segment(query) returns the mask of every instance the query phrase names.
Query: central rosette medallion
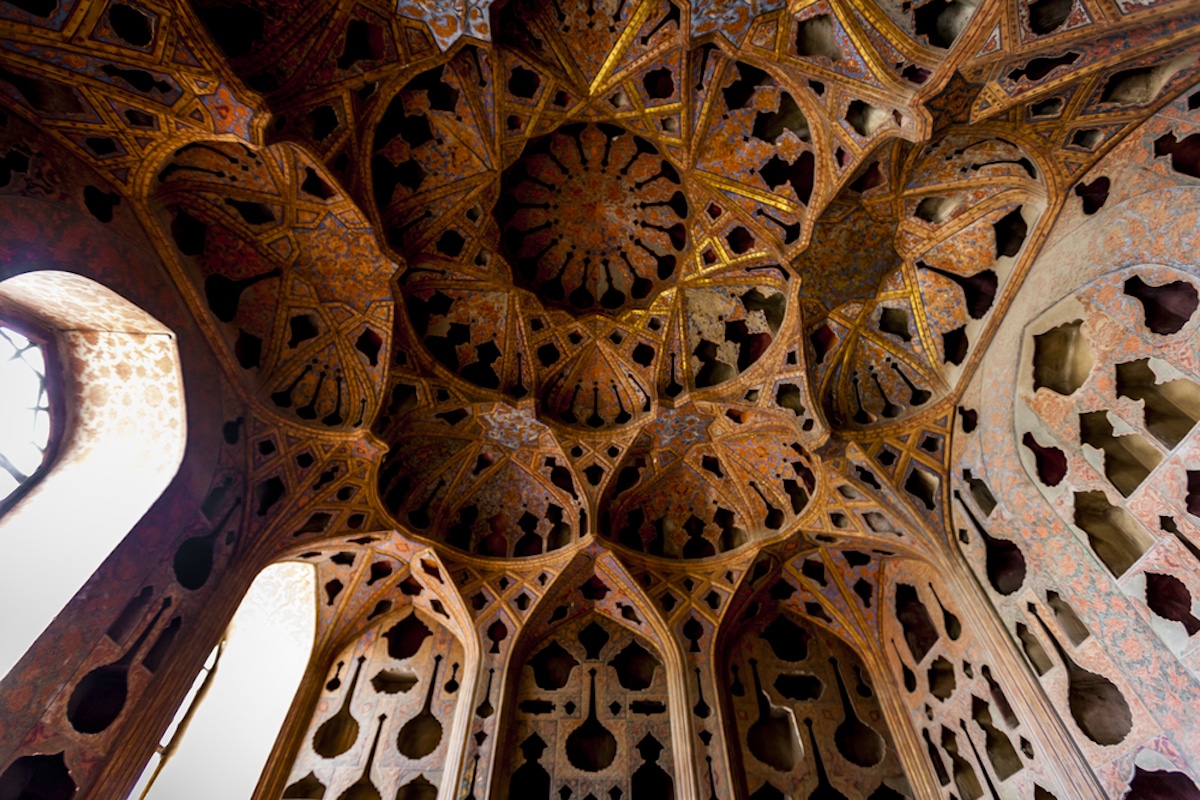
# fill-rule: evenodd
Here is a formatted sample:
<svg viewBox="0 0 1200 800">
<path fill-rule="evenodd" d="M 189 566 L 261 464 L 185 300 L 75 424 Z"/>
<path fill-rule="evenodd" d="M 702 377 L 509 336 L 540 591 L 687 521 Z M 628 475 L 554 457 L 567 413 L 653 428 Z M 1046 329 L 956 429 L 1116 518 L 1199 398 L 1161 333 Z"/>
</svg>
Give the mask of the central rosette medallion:
<svg viewBox="0 0 1200 800">
<path fill-rule="evenodd" d="M 578 314 L 601 311 L 617 313 L 628 308 L 647 308 L 660 291 L 674 284 L 688 245 L 688 204 L 679 172 L 654 143 L 610 123 L 572 123 L 528 143 L 520 159 L 504 172 L 495 213 L 503 232 L 502 241 L 517 284 L 535 293 L 547 307 L 563 309 Z"/>
</svg>

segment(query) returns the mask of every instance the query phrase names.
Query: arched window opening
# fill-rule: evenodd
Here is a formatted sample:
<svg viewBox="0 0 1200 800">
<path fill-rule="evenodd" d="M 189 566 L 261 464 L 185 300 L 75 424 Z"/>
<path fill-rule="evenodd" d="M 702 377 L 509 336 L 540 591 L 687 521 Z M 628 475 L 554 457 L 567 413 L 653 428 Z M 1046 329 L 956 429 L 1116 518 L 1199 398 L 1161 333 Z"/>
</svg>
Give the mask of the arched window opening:
<svg viewBox="0 0 1200 800">
<path fill-rule="evenodd" d="M 317 610 L 316 570 L 311 564 L 284 562 L 267 567 L 258 575 L 240 605 L 220 643 L 211 652 L 129 798 L 133 800 L 204 800 L 215 797 L 244 798 L 252 796 L 311 657 L 316 632 Z"/>
<path fill-rule="evenodd" d="M 49 446 L 51 421 L 48 397 L 46 357 L 41 343 L 25 335 L 12 326 L 0 322 L 0 512 L 8 505 L 20 489 L 30 483 L 42 468 Z"/>
<path fill-rule="evenodd" d="M 0 526 L 5 558 L 0 567 L 0 607 L 22 609 L 0 618 L 0 675 L 6 674 L 168 486 L 182 460 L 186 439 L 185 401 L 175 334 L 152 316 L 101 284 L 68 272 L 42 271 L 18 275 L 0 282 L 0 320 L 21 320 L 21 331 L 6 323 L 0 349 L 0 452 L 25 479 L 15 482 L 12 469 L 0 469 L 0 480 L 20 483 L 19 488 L 1 485 Z M 44 431 L 51 445 L 43 457 L 8 444 L 10 423 L 23 438 Z M 34 330 L 45 333 L 45 351 L 25 344 Z M 11 381 L 7 374 L 19 367 L 26 374 Z M 32 569 L 31 565 L 51 565 L 53 569 Z"/>
</svg>

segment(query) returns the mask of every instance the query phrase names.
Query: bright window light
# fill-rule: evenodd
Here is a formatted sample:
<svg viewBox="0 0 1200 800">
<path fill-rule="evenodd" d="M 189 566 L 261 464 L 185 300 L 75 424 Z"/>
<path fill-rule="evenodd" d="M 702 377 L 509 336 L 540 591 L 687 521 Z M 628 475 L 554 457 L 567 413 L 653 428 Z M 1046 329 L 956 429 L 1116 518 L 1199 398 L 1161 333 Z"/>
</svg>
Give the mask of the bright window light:
<svg viewBox="0 0 1200 800">
<path fill-rule="evenodd" d="M 31 478 L 42 464 L 49 438 L 50 422 L 47 396 L 45 359 L 40 345 L 10 328 L 0 325 L 0 503 Z"/>
</svg>

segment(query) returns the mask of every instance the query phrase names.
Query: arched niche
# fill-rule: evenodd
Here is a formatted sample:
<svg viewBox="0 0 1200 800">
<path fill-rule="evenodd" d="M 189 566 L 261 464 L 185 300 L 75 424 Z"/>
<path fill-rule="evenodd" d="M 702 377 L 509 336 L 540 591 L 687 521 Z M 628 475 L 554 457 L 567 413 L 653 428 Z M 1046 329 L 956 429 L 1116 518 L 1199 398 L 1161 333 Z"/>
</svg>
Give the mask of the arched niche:
<svg viewBox="0 0 1200 800">
<path fill-rule="evenodd" d="M 876 679 L 852 647 L 831 632 L 774 601 L 765 600 L 720 647 L 721 698 L 726 708 L 728 745 L 740 767 L 743 796 L 763 800 L 770 798 L 824 796 L 818 792 L 835 790 L 850 798 L 899 798 L 911 795 L 883 710 Z"/>
<path fill-rule="evenodd" d="M 936 567 L 918 560 L 896 558 L 884 562 L 879 599 L 881 655 L 889 667 L 903 705 L 915 725 L 923 754 L 928 760 L 942 790 L 963 798 L 987 798 L 990 784 L 1002 796 L 1071 797 L 1062 787 L 1044 743 L 1043 731 L 1024 717 L 1030 699 L 1018 695 L 1020 683 L 1013 680 L 1005 661 L 997 658 L 992 645 L 979 632 L 983 627 L 973 623 L 967 603 L 960 603 L 950 580 Z M 1040 665 L 1051 647 L 1035 616 L 1027 619 L 1028 627 L 1017 628 L 1017 644 Z M 1072 611 L 1061 603 L 1063 618 Z"/>
<path fill-rule="evenodd" d="M 315 639 L 317 593 L 316 568 L 306 563 L 280 562 L 263 569 L 248 590 L 223 637 L 196 678 L 192 688 L 131 795 L 131 800 L 166 800 L 199 795 L 215 797 L 251 797 L 309 663 Z"/>
<path fill-rule="evenodd" d="M 352 786 L 372 785 L 384 797 L 433 800 L 447 777 L 443 771 L 454 747 L 452 729 L 465 678 L 466 654 L 463 645 L 446 624 L 425 609 L 407 605 L 373 624 L 321 664 L 309 668 L 323 676 L 319 696 L 287 778 L 283 798 L 338 798 Z"/>
<path fill-rule="evenodd" d="M 668 697 L 668 674 L 665 661 L 655 644 L 604 614 L 591 611 L 567 618 L 515 656 L 507 684 L 506 719 L 495 760 L 490 795 L 501 800 L 549 800 L 569 792 L 571 797 L 615 797 L 614 788 L 624 796 L 654 796 L 666 800 L 677 792 Z"/>
<path fill-rule="evenodd" d="M 5 615 L 0 643 L 0 672 L 7 672 L 98 566 L 165 490 L 182 462 L 187 429 L 181 368 L 175 333 L 145 311 L 99 283 L 68 272 L 44 271 L 17 275 L 0 283 L 0 315 L 20 321 L 42 334 L 54 354 L 47 380 L 52 394 L 62 399 L 55 411 L 54 456 L 39 479 L 22 492 L 0 518 L 0 539 L 6 551 L 5 567 L 0 569 L 0 602 L 23 613 Z M 53 564 L 50 570 L 30 568 L 39 564 Z M 72 553 L 68 560 L 56 556 L 67 549 Z"/>
<path fill-rule="evenodd" d="M 151 180 L 156 190 L 147 199 L 157 233 L 173 245 L 169 257 L 181 268 L 182 286 L 206 312 L 218 338 L 216 344 L 238 368 L 236 373 L 268 409 L 315 430 L 353 431 L 369 424 L 378 408 L 390 344 L 394 301 L 387 281 L 396 266 L 381 253 L 360 210 L 334 185 L 338 182 L 307 154 L 289 142 L 254 149 L 240 143 L 213 140 L 188 142 L 170 152 Z"/>
</svg>

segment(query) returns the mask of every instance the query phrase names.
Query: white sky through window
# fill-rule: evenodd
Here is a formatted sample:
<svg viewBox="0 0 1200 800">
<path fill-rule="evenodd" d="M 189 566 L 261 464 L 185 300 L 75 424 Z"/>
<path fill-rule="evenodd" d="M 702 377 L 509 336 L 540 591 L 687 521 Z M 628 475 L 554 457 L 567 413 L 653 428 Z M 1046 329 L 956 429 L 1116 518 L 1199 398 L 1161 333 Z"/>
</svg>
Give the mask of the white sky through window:
<svg viewBox="0 0 1200 800">
<path fill-rule="evenodd" d="M 45 361 L 41 347 L 10 328 L 0 325 L 0 502 L 8 497 L 36 471 L 42 463 L 49 436 L 50 424 L 45 382 Z"/>
</svg>

